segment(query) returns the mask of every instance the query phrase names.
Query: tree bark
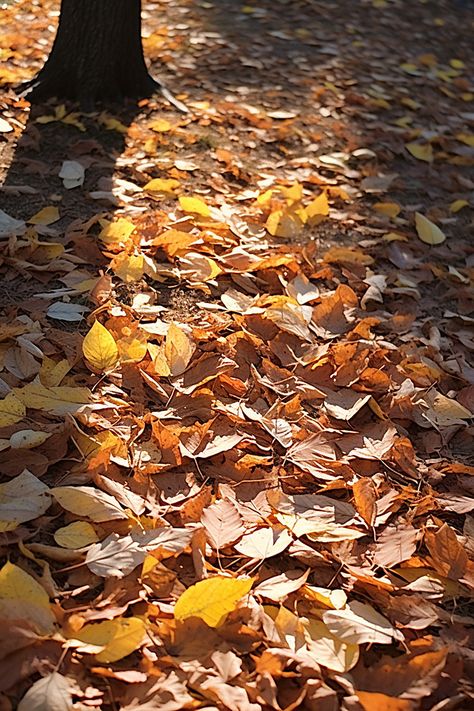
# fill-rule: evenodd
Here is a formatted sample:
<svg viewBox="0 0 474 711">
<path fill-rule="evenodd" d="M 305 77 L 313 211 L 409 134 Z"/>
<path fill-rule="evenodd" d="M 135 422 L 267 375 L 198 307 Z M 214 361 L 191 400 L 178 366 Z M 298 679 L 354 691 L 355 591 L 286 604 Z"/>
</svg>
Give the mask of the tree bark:
<svg viewBox="0 0 474 711">
<path fill-rule="evenodd" d="M 149 95 L 160 86 L 148 73 L 144 58 L 141 37 L 141 0 L 62 0 L 59 24 L 56 37 L 49 57 L 41 71 L 27 86 L 27 99 L 34 102 L 52 97 L 77 100 L 84 106 L 92 106 L 97 101 L 118 101 L 126 97 L 143 97 Z"/>
</svg>

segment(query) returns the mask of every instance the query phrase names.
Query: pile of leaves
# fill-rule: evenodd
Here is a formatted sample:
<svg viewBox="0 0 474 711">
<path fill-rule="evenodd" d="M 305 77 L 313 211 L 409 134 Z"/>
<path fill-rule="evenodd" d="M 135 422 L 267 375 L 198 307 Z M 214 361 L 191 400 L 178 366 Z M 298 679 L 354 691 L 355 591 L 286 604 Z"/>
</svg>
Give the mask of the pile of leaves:
<svg viewBox="0 0 474 711">
<path fill-rule="evenodd" d="M 309 3 L 169 3 L 145 2 L 147 55 L 176 73 L 189 113 L 181 114 L 158 99 L 143 101 L 134 116 L 106 111 L 82 115 L 74 107 L 52 104 L 35 112 L 11 90 L 1 102 L 0 141 L 8 173 L 1 194 L 0 453 L 0 527 L 1 709 L 74 711 L 218 709 L 261 711 L 399 711 L 465 709 L 472 703 L 474 546 L 472 439 L 474 406 L 473 189 L 474 148 L 469 12 L 463 30 L 451 8 L 437 18 L 408 2 Z M 42 64 L 45 37 L 52 38 L 58 4 L 19 1 L 4 11 L 1 80 L 13 84 Z M 423 54 L 410 43 L 414 20 L 423 28 Z M 317 16 L 323 24 L 313 33 L 307 29 Z M 400 32 L 393 52 L 394 23 Z"/>
</svg>

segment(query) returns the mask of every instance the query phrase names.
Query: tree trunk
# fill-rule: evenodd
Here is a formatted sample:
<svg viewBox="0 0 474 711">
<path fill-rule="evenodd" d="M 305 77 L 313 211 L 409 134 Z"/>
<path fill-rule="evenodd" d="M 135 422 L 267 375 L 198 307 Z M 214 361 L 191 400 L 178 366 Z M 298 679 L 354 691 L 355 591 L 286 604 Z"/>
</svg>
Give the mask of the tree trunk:
<svg viewBox="0 0 474 711">
<path fill-rule="evenodd" d="M 144 59 L 141 37 L 141 0 L 62 0 L 58 31 L 50 55 L 43 68 L 29 84 L 28 100 L 35 101 L 53 97 L 80 101 L 83 106 L 90 107 L 97 101 L 107 100 L 118 101 L 125 97 L 145 97 L 160 87 L 148 73 Z"/>
</svg>

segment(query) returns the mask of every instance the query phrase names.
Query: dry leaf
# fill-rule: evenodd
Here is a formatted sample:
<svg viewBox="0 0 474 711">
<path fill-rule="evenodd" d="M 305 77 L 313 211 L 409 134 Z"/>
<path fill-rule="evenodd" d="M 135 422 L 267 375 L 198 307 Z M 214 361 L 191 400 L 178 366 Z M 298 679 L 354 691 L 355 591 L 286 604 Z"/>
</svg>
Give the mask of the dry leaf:
<svg viewBox="0 0 474 711">
<path fill-rule="evenodd" d="M 113 369 L 117 363 L 119 355 L 117 345 L 112 335 L 99 321 L 95 321 L 92 327 L 85 337 L 83 343 L 82 348 L 84 356 L 91 366 L 101 372 Z"/>
<path fill-rule="evenodd" d="M 218 627 L 223 624 L 228 614 L 235 609 L 240 599 L 250 591 L 253 583 L 253 578 L 244 578 L 238 579 L 219 577 L 215 576 L 199 582 L 189 587 L 180 597 L 175 606 L 174 615 L 177 620 L 183 621 L 191 617 L 198 617 L 205 621 L 209 627 Z"/>
</svg>

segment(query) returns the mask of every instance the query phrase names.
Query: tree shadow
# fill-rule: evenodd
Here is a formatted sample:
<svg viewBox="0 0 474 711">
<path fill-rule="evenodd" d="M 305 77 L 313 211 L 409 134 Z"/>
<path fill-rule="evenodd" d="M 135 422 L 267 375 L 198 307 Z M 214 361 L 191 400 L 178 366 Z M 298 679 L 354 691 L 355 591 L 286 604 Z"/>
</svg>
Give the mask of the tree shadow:
<svg viewBox="0 0 474 711">
<path fill-rule="evenodd" d="M 72 107 L 50 103 L 32 107 L 20 137 L 15 146 L 11 146 L 13 153 L 1 190 L 2 209 L 11 217 L 27 222 L 44 207 L 57 207 L 60 219 L 48 226 L 35 226 L 41 240 L 60 242 L 68 252 L 72 247 L 77 256 L 79 269 L 91 267 L 96 271 L 106 267 L 107 262 L 99 247 L 96 228 L 90 223 L 101 214 L 109 218 L 120 205 L 119 201 L 114 195 L 114 176 L 117 160 L 125 150 L 127 132 L 140 110 L 133 104 L 120 107 L 120 118 L 109 111 L 83 116 Z M 38 269 L 20 271 L 21 276 L 13 280 L 13 270 L 7 272 L 4 283 L 5 301 L 20 310 L 32 308 L 31 298 L 35 298 L 35 290 L 43 293 L 59 287 L 58 280 L 65 275 L 40 264 Z M 83 185 L 70 189 L 66 188 L 59 174 L 64 161 L 77 161 L 86 171 Z M 19 256 L 26 254 L 20 250 Z"/>
</svg>

